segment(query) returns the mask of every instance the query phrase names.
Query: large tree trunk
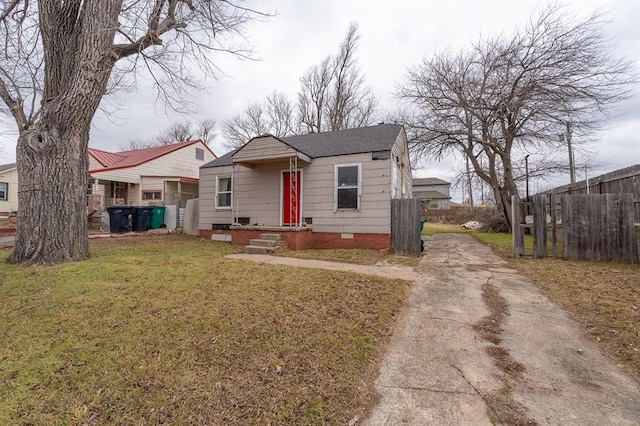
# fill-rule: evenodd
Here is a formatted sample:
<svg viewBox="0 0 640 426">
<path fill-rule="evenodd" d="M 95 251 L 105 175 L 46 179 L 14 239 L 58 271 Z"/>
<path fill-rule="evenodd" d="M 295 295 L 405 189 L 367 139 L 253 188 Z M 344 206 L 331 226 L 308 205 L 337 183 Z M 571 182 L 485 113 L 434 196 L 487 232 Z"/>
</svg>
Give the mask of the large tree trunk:
<svg viewBox="0 0 640 426">
<path fill-rule="evenodd" d="M 19 207 L 17 221 L 17 232 L 15 248 L 8 261 L 25 265 L 38 264 L 48 265 L 65 261 L 85 260 L 89 255 L 87 233 L 86 193 L 88 162 L 87 150 L 88 140 L 88 129 L 73 134 L 61 132 L 55 127 L 48 127 L 46 123 L 39 123 L 22 132 L 18 141 L 16 154 L 19 182 Z"/>
</svg>

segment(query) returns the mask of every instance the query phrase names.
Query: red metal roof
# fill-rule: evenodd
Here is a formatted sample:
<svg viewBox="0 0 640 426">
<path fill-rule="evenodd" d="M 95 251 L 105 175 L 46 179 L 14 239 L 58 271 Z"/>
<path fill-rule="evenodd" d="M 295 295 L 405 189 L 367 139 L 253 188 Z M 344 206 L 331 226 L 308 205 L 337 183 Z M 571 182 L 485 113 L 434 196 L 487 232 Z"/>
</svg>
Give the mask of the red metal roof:
<svg viewBox="0 0 640 426">
<path fill-rule="evenodd" d="M 126 158 L 125 156 L 118 154 L 92 148 L 88 148 L 89 154 L 93 156 L 96 161 L 97 161 L 105 167 L 109 167 Z"/>
<path fill-rule="evenodd" d="M 89 148 L 88 153 L 94 157 L 98 162 L 104 166 L 103 168 L 97 168 L 89 171 L 89 173 L 133 167 L 137 166 L 193 144 L 200 143 L 216 157 L 209 147 L 200 140 L 187 141 L 174 144 L 149 148 L 136 150 L 124 151 L 116 153 L 112 153 L 105 151 Z"/>
</svg>

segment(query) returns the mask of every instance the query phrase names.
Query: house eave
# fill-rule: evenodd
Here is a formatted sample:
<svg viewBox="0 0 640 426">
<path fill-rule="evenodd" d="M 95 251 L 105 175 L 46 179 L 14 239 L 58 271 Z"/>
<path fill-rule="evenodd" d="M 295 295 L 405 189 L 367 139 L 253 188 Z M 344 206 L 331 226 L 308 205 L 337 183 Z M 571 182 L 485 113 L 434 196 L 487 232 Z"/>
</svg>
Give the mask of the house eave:
<svg viewBox="0 0 640 426">
<path fill-rule="evenodd" d="M 264 164 L 269 164 L 282 162 L 289 161 L 289 159 L 293 157 L 297 157 L 297 159 L 309 164 L 313 161 L 309 156 L 297 151 L 294 155 L 290 155 L 282 156 L 284 155 L 268 156 L 260 156 L 252 157 L 248 158 L 236 159 L 232 157 L 232 162 L 235 164 L 239 164 L 246 167 L 252 168 L 257 165 Z"/>
</svg>

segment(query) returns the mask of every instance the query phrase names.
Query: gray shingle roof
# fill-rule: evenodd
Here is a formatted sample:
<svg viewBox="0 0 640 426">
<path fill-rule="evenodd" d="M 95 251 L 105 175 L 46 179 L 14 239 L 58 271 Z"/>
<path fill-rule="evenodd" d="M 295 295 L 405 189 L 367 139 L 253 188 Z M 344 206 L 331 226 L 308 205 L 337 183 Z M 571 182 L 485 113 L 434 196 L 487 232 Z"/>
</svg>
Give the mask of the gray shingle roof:
<svg viewBox="0 0 640 426">
<path fill-rule="evenodd" d="M 431 177 L 429 178 L 419 178 L 413 179 L 412 184 L 415 185 L 438 185 L 449 184 L 451 183 L 438 178 Z"/>
<path fill-rule="evenodd" d="M 16 167 L 16 163 L 10 163 L 8 164 L 0 165 L 0 172 L 1 172 L 12 169 Z"/>
<path fill-rule="evenodd" d="M 380 124 L 378 125 L 330 132 L 315 133 L 279 138 L 283 142 L 300 152 L 312 158 L 316 158 L 363 153 L 385 151 L 390 151 L 402 129 L 402 125 L 396 124 Z M 201 168 L 224 166 L 232 165 L 231 157 L 238 150 L 234 150 L 203 166 Z"/>
</svg>

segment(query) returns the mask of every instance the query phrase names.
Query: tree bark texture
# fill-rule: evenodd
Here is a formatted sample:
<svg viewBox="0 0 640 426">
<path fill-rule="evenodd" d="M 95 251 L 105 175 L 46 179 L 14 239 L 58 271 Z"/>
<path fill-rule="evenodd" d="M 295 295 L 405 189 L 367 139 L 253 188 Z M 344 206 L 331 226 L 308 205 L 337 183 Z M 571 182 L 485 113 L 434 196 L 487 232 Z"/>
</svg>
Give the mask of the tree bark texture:
<svg viewBox="0 0 640 426">
<path fill-rule="evenodd" d="M 65 261 L 85 260 L 89 255 L 88 246 L 86 196 L 88 165 L 87 151 L 91 121 L 106 90 L 108 80 L 117 57 L 113 49 L 114 34 L 118 27 L 117 19 L 122 1 L 97 0 L 90 2 L 71 2 L 65 5 L 44 1 L 39 2 L 39 17 L 44 55 L 45 75 L 40 112 L 36 121 L 19 123 L 19 135 L 16 153 L 19 186 L 16 245 L 8 261 L 25 265 L 38 264 L 48 265 Z"/>
<path fill-rule="evenodd" d="M 19 139 L 16 153 L 19 173 L 19 206 L 15 249 L 10 257 L 9 262 L 27 265 L 38 263 L 49 264 L 86 259 L 89 255 L 87 229 L 86 195 L 88 162 L 87 151 L 87 139 L 67 134 L 61 134 L 57 128 L 44 128 L 40 125 L 23 132 Z"/>
</svg>

